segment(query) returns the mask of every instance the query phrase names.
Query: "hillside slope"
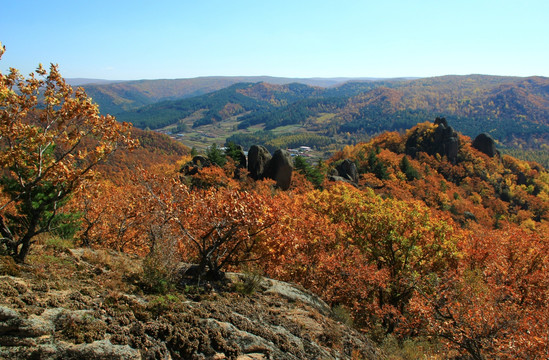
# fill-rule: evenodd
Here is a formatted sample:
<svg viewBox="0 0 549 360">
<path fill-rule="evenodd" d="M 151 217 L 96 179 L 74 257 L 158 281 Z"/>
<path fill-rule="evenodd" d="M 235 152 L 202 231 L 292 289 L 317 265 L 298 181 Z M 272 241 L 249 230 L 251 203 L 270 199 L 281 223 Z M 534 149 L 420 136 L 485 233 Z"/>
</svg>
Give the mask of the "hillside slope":
<svg viewBox="0 0 549 360">
<path fill-rule="evenodd" d="M 82 216 L 81 228 L 74 234 L 56 232 L 36 238 L 26 265 L 17 266 L 8 256 L 0 258 L 0 358 L 113 358 L 232 359 L 375 358 L 381 355 L 366 339 L 371 338 L 392 359 L 472 357 L 477 358 L 542 358 L 548 347 L 549 267 L 549 177 L 545 168 L 500 154 L 491 147 L 473 145 L 470 139 L 455 132 L 443 118 L 417 125 L 404 133 L 384 133 L 367 142 L 344 148 L 331 159 L 309 167 L 297 166 L 288 191 L 277 189 L 271 180 L 255 181 L 236 169 L 233 160 L 221 166 L 196 167 L 196 171 L 181 172 L 171 163 L 104 172 L 107 178 L 77 192 L 64 211 Z M 168 163 L 178 155 L 177 147 L 165 136 L 143 131 L 143 155 L 167 152 Z M 244 275 L 227 274 L 229 282 L 217 282 L 226 271 L 251 271 Z M 116 163 L 123 164 L 133 156 L 122 150 Z M 320 181 L 308 182 L 313 169 L 321 176 Z M 394 97 L 383 91 L 378 94 L 389 104 Z M 200 264 L 190 273 L 182 262 Z M 96 250 L 71 248 L 73 242 Z M 354 330 L 335 321 L 333 317 L 354 326 Z M 259 272 L 279 281 L 260 279 Z M 122 255 L 118 252 L 138 254 L 141 258 Z M 166 141 L 156 148 L 156 140 Z M 298 287 L 281 282 L 297 282 Z M 449 316 L 461 321 L 446 321 Z"/>
<path fill-rule="evenodd" d="M 0 272 L 0 358 L 5 359 L 73 359 L 320 359 L 379 358 L 379 353 L 365 336 L 333 319 L 326 304 L 314 296 L 285 283 L 264 279 L 253 294 L 248 295 L 234 290 L 234 284 L 241 283 L 243 278 L 237 274 L 231 275 L 232 281 L 225 287 L 196 292 L 191 287 L 165 295 L 144 294 L 138 285 L 142 278 L 142 261 L 137 258 L 113 252 L 65 248 L 51 241 L 47 246 L 37 249 L 30 257 L 30 265 L 20 269 L 3 261 Z"/>
<path fill-rule="evenodd" d="M 121 112 L 139 108 L 146 105 L 161 101 L 179 99 L 202 95 L 211 92 L 222 89 L 237 83 L 254 83 L 265 82 L 280 85 L 294 83 L 325 87 L 332 86 L 351 80 L 350 78 L 289 78 L 262 76 L 236 76 L 232 77 L 226 76 L 214 76 L 185 79 L 169 79 L 126 81 L 103 84 L 87 84 L 83 86 L 87 92 L 100 107 L 102 113 L 116 114 Z"/>
<path fill-rule="evenodd" d="M 132 122 L 139 127 L 157 129 L 174 126 L 180 134 L 193 133 L 190 129 L 212 124 L 238 130 L 225 133 L 226 137 L 236 134 L 250 134 L 258 130 L 271 130 L 281 133 L 280 127 L 292 126 L 290 132 L 304 132 L 331 137 L 343 144 L 362 139 L 386 131 L 403 130 L 427 119 L 442 115 L 450 121 L 457 130 L 470 137 L 485 131 L 505 146 L 538 148 L 549 143 L 549 79 L 541 77 L 524 78 L 471 75 L 467 76 L 448 76 L 410 80 L 387 80 L 372 82 L 353 82 L 326 89 L 300 85 L 240 84 L 205 95 L 188 99 L 158 103 L 132 111 L 119 114 L 119 119 Z"/>
<path fill-rule="evenodd" d="M 141 128 L 149 127 L 153 130 L 175 124 L 186 118 L 193 117 L 192 127 L 197 127 L 227 120 L 232 117 L 245 113 L 260 113 L 293 103 L 298 100 L 309 98 L 319 93 L 321 89 L 299 84 L 281 85 L 273 85 L 265 83 L 238 83 L 227 88 L 201 96 L 187 99 L 172 101 L 165 101 L 146 106 L 139 109 L 122 113 L 116 117 L 121 121 L 128 121 Z"/>
</svg>

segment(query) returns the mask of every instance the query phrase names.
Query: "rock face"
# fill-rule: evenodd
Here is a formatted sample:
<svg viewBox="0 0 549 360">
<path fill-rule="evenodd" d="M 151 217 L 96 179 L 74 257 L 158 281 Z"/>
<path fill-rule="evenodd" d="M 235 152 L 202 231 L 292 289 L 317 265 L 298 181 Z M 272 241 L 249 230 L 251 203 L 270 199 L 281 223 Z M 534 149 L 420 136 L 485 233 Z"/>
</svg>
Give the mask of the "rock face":
<svg viewBox="0 0 549 360">
<path fill-rule="evenodd" d="M 494 157 L 497 153 L 497 152 L 494 139 L 489 135 L 485 133 L 480 133 L 474 140 L 472 144 L 472 146 L 476 149 L 489 156 L 490 157 Z"/>
<path fill-rule="evenodd" d="M 406 143 L 406 153 L 411 156 L 415 157 L 418 152 L 425 152 L 430 155 L 438 154 L 438 155 L 447 157 L 448 161 L 454 164 L 457 162 L 457 158 L 459 147 L 459 138 L 457 132 L 450 126 L 448 124 L 445 118 L 436 118 L 434 123 L 436 127 L 433 133 L 427 135 L 418 130 L 411 134 Z"/>
<path fill-rule="evenodd" d="M 271 160 L 271 155 L 269 151 L 263 146 L 254 145 L 249 148 L 248 154 L 248 167 L 249 175 L 255 180 L 259 180 L 264 178 L 264 176 L 268 161 Z"/>
<path fill-rule="evenodd" d="M 290 186 L 291 182 L 291 178 L 293 169 L 291 155 L 285 150 L 278 149 L 280 150 L 276 150 L 271 159 L 266 166 L 265 177 L 275 180 L 277 184 L 277 186 L 283 190 L 287 190 Z"/>
<path fill-rule="evenodd" d="M 350 181 L 355 184 L 358 183 L 359 177 L 357 169 L 356 164 L 348 159 L 345 159 L 344 161 L 339 164 L 336 168 L 338 174 L 335 176 L 339 176 Z"/>
<path fill-rule="evenodd" d="M 364 334 L 335 320 L 328 305 L 312 293 L 291 284 L 266 278 L 259 278 L 252 294 L 247 295 L 236 290 L 236 285 L 246 283 L 246 274 L 227 273 L 227 282 L 225 287 L 187 293 L 176 291 L 167 296 L 146 295 L 136 290 L 132 281 L 125 282 L 123 275 L 133 274 L 140 266 L 140 259 L 112 252 L 84 249 L 57 252 L 60 262 L 55 264 L 50 278 L 25 267 L 17 277 L 0 275 L 0 359 L 41 359 L 56 360 L 67 359 L 118 360 L 157 359 L 282 359 L 380 359 L 381 355 Z M 109 271 L 96 271 L 109 264 Z"/>
<path fill-rule="evenodd" d="M 107 340 L 98 340 L 87 343 L 75 344 L 64 341 L 55 341 L 55 331 L 66 330 L 67 325 L 63 321 L 71 321 L 71 326 L 80 326 L 77 319 L 82 319 L 81 311 L 75 311 L 59 308 L 47 309 L 38 315 L 25 316 L 14 310 L 4 306 L 0 306 L 0 359 L 11 359 L 35 358 L 44 359 L 80 359 L 101 360 L 112 359 L 137 360 L 142 358 L 139 351 L 127 345 L 116 345 Z"/>
<path fill-rule="evenodd" d="M 434 139 L 435 143 L 435 152 L 442 156 L 446 156 L 450 162 L 455 164 L 457 162 L 457 158 L 459 146 L 459 138 L 457 132 L 450 126 L 446 122 L 445 118 L 437 118 L 435 121 L 435 125 L 439 125 L 438 126 L 435 131 Z"/>
</svg>

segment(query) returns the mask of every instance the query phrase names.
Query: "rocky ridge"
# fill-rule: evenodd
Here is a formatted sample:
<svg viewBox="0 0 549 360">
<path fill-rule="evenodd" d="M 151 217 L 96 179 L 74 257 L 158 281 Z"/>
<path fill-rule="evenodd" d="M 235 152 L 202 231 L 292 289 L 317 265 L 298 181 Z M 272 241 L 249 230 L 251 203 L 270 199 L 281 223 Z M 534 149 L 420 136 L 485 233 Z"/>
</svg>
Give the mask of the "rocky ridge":
<svg viewBox="0 0 549 360">
<path fill-rule="evenodd" d="M 380 355 L 364 335 L 336 320 L 328 306 L 314 295 L 293 285 L 270 279 L 258 278 L 252 293 L 248 294 L 238 291 L 238 284 L 246 283 L 248 275 L 232 273 L 227 275 L 228 281 L 224 288 L 212 286 L 202 290 L 190 285 L 163 295 L 145 294 L 139 289 L 141 259 L 111 252 L 85 249 L 60 249 L 44 247 L 29 257 L 29 264 L 18 268 L 3 257 L 0 268 L 0 359 L 274 359 L 375 359 Z"/>
</svg>

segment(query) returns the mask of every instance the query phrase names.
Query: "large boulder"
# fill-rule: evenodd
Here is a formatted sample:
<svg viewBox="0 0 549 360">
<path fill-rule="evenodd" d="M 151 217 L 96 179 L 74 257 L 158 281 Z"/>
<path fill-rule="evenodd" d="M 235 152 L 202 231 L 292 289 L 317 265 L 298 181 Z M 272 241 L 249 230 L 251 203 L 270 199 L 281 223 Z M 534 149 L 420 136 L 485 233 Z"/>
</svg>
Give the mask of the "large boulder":
<svg viewBox="0 0 549 360">
<path fill-rule="evenodd" d="M 258 145 L 254 145 L 250 147 L 248 154 L 248 167 L 249 175 L 255 180 L 259 180 L 265 178 L 265 171 L 268 163 L 271 159 L 271 155 L 269 151 L 265 147 Z"/>
<path fill-rule="evenodd" d="M 473 147 L 483 153 L 489 156 L 490 157 L 494 157 L 497 153 L 497 152 L 494 139 L 489 135 L 485 133 L 480 133 L 474 140 L 472 144 Z"/>
<path fill-rule="evenodd" d="M 290 187 L 293 168 L 292 164 L 292 160 L 290 154 L 285 150 L 277 149 L 266 166 L 265 176 L 276 181 L 278 187 L 282 189 L 282 190 L 286 190 Z"/>
<path fill-rule="evenodd" d="M 359 177 L 358 171 L 355 163 L 348 159 L 345 159 L 345 160 L 336 166 L 336 168 L 338 175 L 339 176 L 343 178 L 348 180 L 353 183 L 358 183 Z"/>
</svg>

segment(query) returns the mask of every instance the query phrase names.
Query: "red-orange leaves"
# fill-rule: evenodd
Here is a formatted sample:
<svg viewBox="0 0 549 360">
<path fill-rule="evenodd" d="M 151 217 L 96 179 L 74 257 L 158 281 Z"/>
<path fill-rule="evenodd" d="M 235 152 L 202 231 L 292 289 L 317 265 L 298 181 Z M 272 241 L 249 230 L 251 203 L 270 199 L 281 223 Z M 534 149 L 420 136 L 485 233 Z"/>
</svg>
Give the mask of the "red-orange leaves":
<svg viewBox="0 0 549 360">
<path fill-rule="evenodd" d="M 175 180 L 157 178 L 152 182 L 148 182 L 149 196 L 168 218 L 173 234 L 179 241 L 181 246 L 190 257 L 188 259 L 199 263 L 201 275 L 207 271 L 217 272 L 232 265 L 237 265 L 243 262 L 253 260 L 255 249 L 262 243 L 265 230 L 271 227 L 275 223 L 276 205 L 271 197 L 252 192 L 223 187 L 191 190 L 185 185 Z"/>
<path fill-rule="evenodd" d="M 282 279 L 296 281 L 319 294 L 331 304 L 341 304 L 352 310 L 357 325 L 367 328 L 382 325 L 386 331 L 393 331 L 398 322 L 397 318 L 406 313 L 406 307 L 416 287 L 428 276 L 441 273 L 456 262 L 459 254 L 456 244 L 461 233 L 454 229 L 451 220 L 435 216 L 419 202 L 407 203 L 399 200 L 383 199 L 370 191 L 361 191 L 349 185 L 339 183 L 323 191 L 316 190 L 301 194 L 278 196 L 283 214 L 267 243 L 267 248 L 272 250 L 271 257 L 264 262 L 267 273 Z"/>
<path fill-rule="evenodd" d="M 476 359 L 491 358 L 510 359 L 523 358 L 532 359 L 545 358 L 549 349 L 549 278 L 547 274 L 549 267 L 549 243 L 537 234 L 526 231 L 514 225 L 505 225 L 503 229 L 489 231 L 479 228 L 460 245 L 465 255 L 457 268 L 447 272 L 433 283 L 433 287 L 412 300 L 412 305 L 418 319 L 422 319 L 426 322 L 421 325 L 431 334 L 437 335 L 446 340 L 449 347 L 455 347 Z"/>
<path fill-rule="evenodd" d="M 149 252 L 151 245 L 147 230 L 153 220 L 152 209 L 146 202 L 145 191 L 143 187 L 128 182 L 122 188 L 105 181 L 85 184 L 70 205 L 70 210 L 81 214 L 81 229 L 78 235 L 83 245 L 97 247 L 104 247 L 128 253 L 144 255 Z"/>
</svg>

